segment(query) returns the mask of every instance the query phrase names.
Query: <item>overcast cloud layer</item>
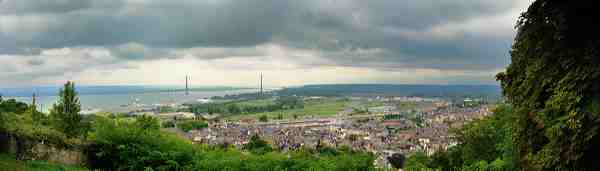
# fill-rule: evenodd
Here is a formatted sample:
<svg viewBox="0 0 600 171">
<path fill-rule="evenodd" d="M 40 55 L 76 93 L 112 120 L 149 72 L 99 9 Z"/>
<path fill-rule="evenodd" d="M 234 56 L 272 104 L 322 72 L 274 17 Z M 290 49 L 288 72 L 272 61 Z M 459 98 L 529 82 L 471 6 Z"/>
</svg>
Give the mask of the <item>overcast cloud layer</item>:
<svg viewBox="0 0 600 171">
<path fill-rule="evenodd" d="M 257 72 L 264 72 L 270 79 L 266 82 L 274 86 L 281 86 L 312 83 L 422 83 L 445 84 L 494 84 L 493 75 L 507 65 L 509 60 L 508 52 L 515 33 L 513 26 L 518 16 L 527 6 L 529 2 L 516 0 L 453 0 L 449 1 L 429 0 L 276 0 L 168 0 L 0 0 L 0 83 L 4 87 L 9 86 L 58 84 L 66 80 L 74 80 L 84 84 L 178 84 L 184 74 L 192 75 L 196 83 L 203 85 L 253 85 Z"/>
</svg>

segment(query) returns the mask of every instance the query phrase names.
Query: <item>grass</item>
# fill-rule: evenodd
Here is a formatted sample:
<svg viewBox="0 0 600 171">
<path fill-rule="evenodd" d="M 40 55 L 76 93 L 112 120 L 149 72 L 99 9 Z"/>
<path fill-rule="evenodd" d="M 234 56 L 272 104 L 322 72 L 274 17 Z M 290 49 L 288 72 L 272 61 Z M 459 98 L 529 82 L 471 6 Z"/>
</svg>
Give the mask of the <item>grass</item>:
<svg viewBox="0 0 600 171">
<path fill-rule="evenodd" d="M 305 102 L 304 108 L 300 109 L 279 110 L 270 112 L 265 112 L 252 114 L 240 115 L 235 115 L 227 117 L 226 119 L 237 120 L 247 118 L 258 118 L 259 116 L 266 115 L 270 119 L 275 119 L 281 114 L 284 119 L 291 118 L 295 115 L 299 117 L 307 116 L 311 115 L 318 116 L 332 116 L 343 110 L 349 103 L 349 101 L 335 99 L 331 99 L 311 100 Z"/>
<path fill-rule="evenodd" d="M 237 104 L 241 106 L 265 106 L 270 105 L 275 103 L 273 99 L 261 99 L 257 100 L 252 100 L 244 101 L 236 103 Z"/>
<path fill-rule="evenodd" d="M 68 166 L 56 164 L 52 164 L 44 161 L 19 161 L 15 159 L 14 155 L 2 153 L 0 155 L 0 170 L 15 171 L 87 171 L 87 169 L 74 166 Z"/>
</svg>

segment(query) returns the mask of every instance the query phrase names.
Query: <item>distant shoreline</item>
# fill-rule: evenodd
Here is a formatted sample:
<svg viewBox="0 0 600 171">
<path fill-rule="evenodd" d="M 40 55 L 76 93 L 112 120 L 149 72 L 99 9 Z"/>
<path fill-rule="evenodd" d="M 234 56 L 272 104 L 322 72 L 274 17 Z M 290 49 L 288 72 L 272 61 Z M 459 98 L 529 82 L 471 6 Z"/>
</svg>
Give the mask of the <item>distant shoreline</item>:
<svg viewBox="0 0 600 171">
<path fill-rule="evenodd" d="M 136 94 L 153 93 L 176 92 L 181 92 L 185 91 L 185 88 L 178 87 L 172 86 L 77 86 L 76 88 L 80 96 L 81 95 L 100 95 L 123 94 Z M 38 97 L 49 96 L 55 96 L 59 94 L 60 87 L 48 86 L 38 87 L 9 88 L 0 88 L 0 94 L 4 97 L 30 97 L 34 92 Z M 244 90 L 255 89 L 257 88 L 243 87 L 214 86 L 216 87 L 194 87 L 189 89 L 190 92 L 196 92 L 227 91 Z"/>
</svg>

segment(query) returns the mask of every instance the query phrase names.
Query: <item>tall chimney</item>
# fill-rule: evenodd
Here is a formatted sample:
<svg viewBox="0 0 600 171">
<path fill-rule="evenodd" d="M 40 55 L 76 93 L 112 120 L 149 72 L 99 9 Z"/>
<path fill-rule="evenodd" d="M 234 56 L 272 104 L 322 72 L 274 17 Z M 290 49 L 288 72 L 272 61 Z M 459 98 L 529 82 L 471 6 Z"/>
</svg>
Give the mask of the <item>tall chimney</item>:
<svg viewBox="0 0 600 171">
<path fill-rule="evenodd" d="M 36 95 L 34 92 L 32 95 L 32 101 L 31 105 L 32 111 L 33 112 L 37 111 L 37 107 L 36 102 L 37 98 L 36 100 Z"/>
<path fill-rule="evenodd" d="M 188 80 L 188 75 L 186 75 L 186 84 L 185 82 L 186 86 L 185 84 L 186 88 L 185 91 L 185 95 L 189 95 L 189 87 L 188 83 L 189 85 Z"/>
<path fill-rule="evenodd" d="M 260 73 L 260 96 L 264 95 L 263 94 L 263 75 L 264 74 Z"/>
</svg>

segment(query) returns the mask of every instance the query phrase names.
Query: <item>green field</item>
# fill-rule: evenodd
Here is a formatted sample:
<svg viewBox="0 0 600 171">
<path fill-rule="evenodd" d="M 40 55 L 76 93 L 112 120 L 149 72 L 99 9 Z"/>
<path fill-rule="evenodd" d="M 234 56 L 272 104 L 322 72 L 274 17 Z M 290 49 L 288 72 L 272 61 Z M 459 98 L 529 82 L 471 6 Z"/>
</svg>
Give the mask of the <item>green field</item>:
<svg viewBox="0 0 600 171">
<path fill-rule="evenodd" d="M 281 115 L 282 115 L 284 119 L 291 118 L 295 115 L 299 117 L 308 116 L 312 115 L 315 116 L 332 116 L 343 110 L 350 102 L 345 100 L 331 99 L 323 99 L 321 100 L 313 100 L 305 101 L 304 108 L 302 109 L 276 110 L 278 111 L 257 113 L 253 114 L 235 115 L 227 117 L 226 119 L 237 120 L 245 118 L 251 118 L 255 119 L 260 116 L 265 115 L 269 117 L 269 119 L 274 119 Z"/>
<path fill-rule="evenodd" d="M 78 167 L 71 166 L 67 166 L 55 164 L 51 164 L 44 161 L 19 161 L 14 159 L 16 158 L 12 155 L 1 153 L 0 156 L 0 170 L 5 171 L 3 170 L 10 171 L 87 171 L 87 169 Z"/>
<path fill-rule="evenodd" d="M 274 100 L 275 99 L 261 99 L 257 100 L 249 100 L 236 103 L 237 104 L 241 106 L 265 106 L 270 105 L 275 103 Z"/>
</svg>

